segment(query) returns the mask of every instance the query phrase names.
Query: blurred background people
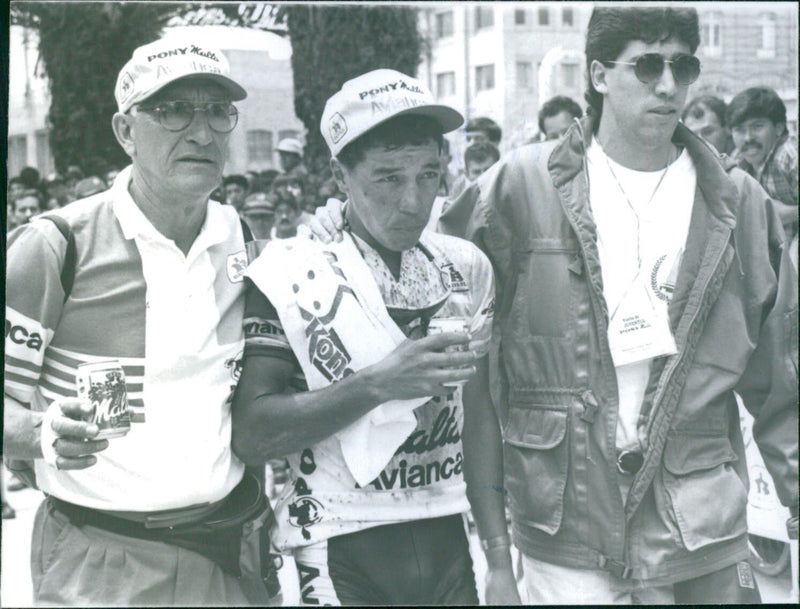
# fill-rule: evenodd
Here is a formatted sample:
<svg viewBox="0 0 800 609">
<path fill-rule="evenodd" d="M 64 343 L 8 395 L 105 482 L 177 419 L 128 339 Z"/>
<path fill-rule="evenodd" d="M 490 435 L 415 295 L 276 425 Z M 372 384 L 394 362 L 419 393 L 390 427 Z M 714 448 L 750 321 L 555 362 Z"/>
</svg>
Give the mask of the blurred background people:
<svg viewBox="0 0 800 609">
<path fill-rule="evenodd" d="M 464 129 L 466 137 L 467 144 L 470 145 L 474 143 L 489 142 L 499 147 L 500 142 L 502 138 L 502 130 L 498 124 L 493 120 L 487 117 L 477 117 L 468 121 Z"/>
<path fill-rule="evenodd" d="M 583 112 L 580 106 L 572 99 L 566 96 L 555 96 L 543 104 L 539 112 L 538 119 L 538 125 L 543 138 L 546 140 L 554 140 L 560 138 L 574 121 L 575 119 L 579 119 L 583 116 Z"/>
<path fill-rule="evenodd" d="M 44 209 L 43 198 L 40 191 L 31 188 L 23 191 L 13 200 L 13 214 L 14 226 L 20 226 L 27 223 L 35 216 L 41 213 Z"/>
<path fill-rule="evenodd" d="M 108 188 L 106 182 L 97 176 L 90 176 L 78 182 L 75 186 L 74 192 L 76 199 L 81 199 L 107 190 Z"/>
<path fill-rule="evenodd" d="M 265 192 L 256 192 L 247 196 L 244 203 L 242 214 L 245 221 L 251 230 L 255 238 L 263 240 L 270 239 L 275 217 L 275 204 Z"/>
<path fill-rule="evenodd" d="M 734 148 L 732 136 L 726 122 L 726 104 L 719 98 L 709 95 L 704 95 L 693 99 L 685 106 L 682 112 L 682 121 L 686 126 L 715 147 L 718 152 L 730 155 Z"/>
<path fill-rule="evenodd" d="M 47 209 L 54 209 L 59 208 L 75 200 L 74 193 L 70 191 L 65 179 L 60 173 L 50 173 L 44 181 L 44 187 L 47 200 Z"/>
<path fill-rule="evenodd" d="M 283 190 L 279 192 L 276 191 L 274 225 L 270 233 L 271 238 L 284 239 L 296 236 L 298 220 L 300 214 L 298 202 L 292 193 Z"/>
<path fill-rule="evenodd" d="M 469 183 L 473 182 L 491 166 L 498 161 L 500 157 L 500 153 L 497 147 L 488 142 L 471 144 L 464 153 L 465 174 L 466 178 Z"/>
<path fill-rule="evenodd" d="M 223 180 L 223 186 L 226 203 L 232 205 L 240 216 L 248 191 L 248 182 L 246 177 L 240 174 L 227 175 Z"/>
<path fill-rule="evenodd" d="M 303 147 L 301 142 L 294 138 L 285 138 L 278 143 L 277 150 L 279 154 L 280 164 L 285 175 L 305 179 L 308 175 L 308 171 L 303 161 Z"/>
</svg>

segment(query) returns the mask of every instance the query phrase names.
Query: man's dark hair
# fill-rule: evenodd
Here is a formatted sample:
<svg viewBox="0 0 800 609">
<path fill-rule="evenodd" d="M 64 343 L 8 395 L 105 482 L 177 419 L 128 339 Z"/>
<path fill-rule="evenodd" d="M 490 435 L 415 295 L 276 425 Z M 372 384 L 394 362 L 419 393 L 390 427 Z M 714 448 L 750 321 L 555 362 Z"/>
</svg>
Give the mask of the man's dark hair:
<svg viewBox="0 0 800 609">
<path fill-rule="evenodd" d="M 442 129 L 438 122 L 431 118 L 420 115 L 409 114 L 393 117 L 371 129 L 346 145 L 335 157 L 350 171 L 364 159 L 366 151 L 370 148 L 379 146 L 389 148 L 393 148 L 410 145 L 420 145 L 431 139 L 435 141 L 440 152 L 442 147 Z"/>
<path fill-rule="evenodd" d="M 238 174 L 234 174 L 224 177 L 223 182 L 223 186 L 227 186 L 229 184 L 236 184 L 242 187 L 246 191 L 248 190 L 249 186 L 247 179 L 244 175 Z"/>
<path fill-rule="evenodd" d="M 40 185 L 40 173 L 35 167 L 26 166 L 20 172 L 19 177 L 21 181 L 26 187 L 39 189 Z"/>
<path fill-rule="evenodd" d="M 544 103 L 539 111 L 538 120 L 539 130 L 544 134 L 544 123 L 545 119 L 555 116 L 566 110 L 573 118 L 582 118 L 583 112 L 579 105 L 572 99 L 566 96 L 555 96 Z"/>
<path fill-rule="evenodd" d="M 605 62 L 616 60 L 626 48 L 630 42 L 638 40 L 649 44 L 666 40 L 673 37 L 689 46 L 690 53 L 694 54 L 700 42 L 698 15 L 696 9 L 673 6 L 665 7 L 638 6 L 634 7 L 604 7 L 594 7 L 588 26 L 585 52 L 587 76 L 587 89 L 585 96 L 588 106 L 587 113 L 595 118 L 593 129 L 597 129 L 602 111 L 603 97 L 594 87 L 591 81 L 591 65 L 594 60 Z"/>
<path fill-rule="evenodd" d="M 774 124 L 786 123 L 786 108 L 784 103 L 772 88 L 756 87 L 744 90 L 735 96 L 728 105 L 726 117 L 728 126 L 733 127 L 753 118 L 766 118 Z"/>
<path fill-rule="evenodd" d="M 480 131 L 486 133 L 488 140 L 496 146 L 500 143 L 502 136 L 502 130 L 496 122 L 487 117 L 477 117 L 466 122 L 465 132 L 471 132 Z"/>
<path fill-rule="evenodd" d="M 684 108 L 681 117 L 684 122 L 689 117 L 700 119 L 705 115 L 706 111 L 710 111 L 716 116 L 721 127 L 726 127 L 726 113 L 727 107 L 724 101 L 712 95 L 704 95 L 692 99 Z"/>
<path fill-rule="evenodd" d="M 488 142 L 482 142 L 478 143 L 474 143 L 467 148 L 464 155 L 464 161 L 465 165 L 471 162 L 483 162 L 488 159 L 492 159 L 493 163 L 498 161 L 500 157 L 500 152 L 496 146 Z"/>
</svg>

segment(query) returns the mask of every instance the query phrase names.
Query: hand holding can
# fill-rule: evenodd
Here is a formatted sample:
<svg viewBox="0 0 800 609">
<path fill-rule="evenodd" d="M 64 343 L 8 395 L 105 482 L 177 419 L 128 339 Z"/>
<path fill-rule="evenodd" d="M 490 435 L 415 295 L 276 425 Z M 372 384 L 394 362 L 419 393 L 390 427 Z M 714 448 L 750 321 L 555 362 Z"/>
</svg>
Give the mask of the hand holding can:
<svg viewBox="0 0 800 609">
<path fill-rule="evenodd" d="M 124 370 L 118 360 L 107 360 L 99 362 L 93 362 L 79 365 L 76 376 L 76 380 L 78 396 L 90 402 L 93 410 L 92 422 L 98 426 L 97 439 L 106 439 L 124 436 L 130 431 L 131 425 Z"/>
<path fill-rule="evenodd" d="M 468 334 L 469 329 L 469 324 L 462 318 L 432 318 L 429 323 L 427 335 L 431 336 L 437 334 L 453 332 Z M 444 352 L 463 352 L 468 350 L 468 343 L 453 345 L 444 348 Z M 441 384 L 446 387 L 457 387 L 466 383 L 466 380 L 450 382 Z"/>
</svg>

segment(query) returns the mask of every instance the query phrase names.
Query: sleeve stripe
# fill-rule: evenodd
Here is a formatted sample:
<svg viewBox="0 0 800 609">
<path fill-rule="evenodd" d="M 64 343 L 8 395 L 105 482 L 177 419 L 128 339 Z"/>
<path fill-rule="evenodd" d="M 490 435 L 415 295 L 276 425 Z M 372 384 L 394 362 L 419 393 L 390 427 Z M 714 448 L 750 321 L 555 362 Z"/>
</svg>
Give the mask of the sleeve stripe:
<svg viewBox="0 0 800 609">
<path fill-rule="evenodd" d="M 47 351 L 47 358 L 71 368 L 77 368 L 78 364 L 85 363 L 78 359 L 72 358 L 63 354 L 59 352 L 54 348 L 49 348 Z"/>
<path fill-rule="evenodd" d="M 31 388 L 36 387 L 38 379 L 24 376 L 11 371 L 5 370 L 5 382 L 14 382 L 25 386 L 25 388 Z"/>
<path fill-rule="evenodd" d="M 5 365 L 6 369 L 11 368 L 20 368 L 29 370 L 38 375 L 41 370 L 41 365 L 24 359 L 14 357 L 10 355 L 6 354 L 5 361 Z"/>
<path fill-rule="evenodd" d="M 51 382 L 50 377 L 42 377 L 39 383 L 42 389 L 45 389 L 60 396 L 71 397 L 77 397 L 77 392 L 74 387 L 64 387 Z"/>
<path fill-rule="evenodd" d="M 43 374 L 50 377 L 54 377 L 69 383 L 74 384 L 75 382 L 75 371 L 71 374 L 55 367 L 53 365 L 46 361 L 42 369 Z"/>
<path fill-rule="evenodd" d="M 76 369 L 79 365 L 93 361 L 102 361 L 103 358 L 88 360 L 79 359 L 65 354 L 63 350 L 56 347 L 52 347 L 47 350 L 46 358 L 50 360 L 70 369 Z M 119 358 L 110 356 L 106 359 L 115 359 L 121 362 L 125 373 L 126 377 L 143 377 L 145 373 L 145 366 L 141 364 L 125 364 L 125 359 L 130 359 L 139 360 L 142 358 Z"/>
</svg>

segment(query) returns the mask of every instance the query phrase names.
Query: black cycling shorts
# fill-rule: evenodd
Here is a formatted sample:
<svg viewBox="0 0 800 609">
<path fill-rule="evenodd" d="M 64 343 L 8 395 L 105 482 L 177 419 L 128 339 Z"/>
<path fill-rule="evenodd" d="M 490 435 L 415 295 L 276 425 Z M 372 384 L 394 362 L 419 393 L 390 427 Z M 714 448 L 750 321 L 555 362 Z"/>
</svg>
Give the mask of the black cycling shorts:
<svg viewBox="0 0 800 609">
<path fill-rule="evenodd" d="M 302 603 L 306 605 L 478 605 L 478 599 L 472 562 L 463 515 L 443 517 L 375 527 L 335 537 L 321 543 L 296 549 L 294 555 L 299 577 Z"/>
</svg>

